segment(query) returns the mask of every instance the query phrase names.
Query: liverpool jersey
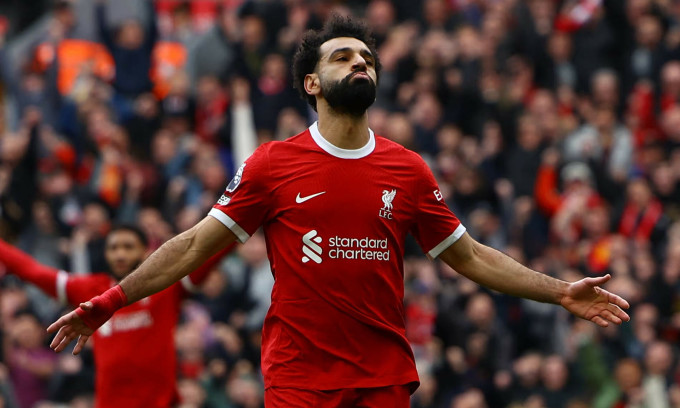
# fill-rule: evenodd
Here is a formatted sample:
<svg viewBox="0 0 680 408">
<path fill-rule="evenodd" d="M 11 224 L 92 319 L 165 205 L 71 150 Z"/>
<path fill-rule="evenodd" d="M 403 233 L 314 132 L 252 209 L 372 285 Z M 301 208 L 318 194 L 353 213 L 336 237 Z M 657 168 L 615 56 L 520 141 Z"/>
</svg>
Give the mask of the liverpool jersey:
<svg viewBox="0 0 680 408">
<path fill-rule="evenodd" d="M 266 239 L 268 254 L 275 280 L 271 305 L 264 323 L 262 338 L 262 366 L 266 386 L 323 389 L 378 387 L 418 382 L 413 355 L 405 334 L 403 264 L 404 240 L 410 232 L 429 256 L 436 257 L 466 231 L 446 205 L 430 170 L 419 155 L 370 132 L 368 143 L 360 149 L 348 150 L 336 147 L 322 137 L 316 123 L 306 131 L 283 142 L 270 142 L 260 147 L 239 169 L 223 195 L 209 214 L 223 223 L 243 242 L 262 225 Z"/>
</svg>

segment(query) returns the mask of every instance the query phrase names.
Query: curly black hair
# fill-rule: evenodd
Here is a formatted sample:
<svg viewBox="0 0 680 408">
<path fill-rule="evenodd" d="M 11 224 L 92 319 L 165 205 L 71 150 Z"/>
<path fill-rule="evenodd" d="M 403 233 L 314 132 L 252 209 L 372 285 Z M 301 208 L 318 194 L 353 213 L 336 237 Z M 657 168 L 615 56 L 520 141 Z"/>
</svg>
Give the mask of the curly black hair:
<svg viewBox="0 0 680 408">
<path fill-rule="evenodd" d="M 307 94 L 304 87 L 304 80 L 307 74 L 313 73 L 320 58 L 320 46 L 327 41 L 334 38 L 345 37 L 355 38 L 363 42 L 369 49 L 375 58 L 375 69 L 378 79 L 381 67 L 376 48 L 375 41 L 370 30 L 366 24 L 348 17 L 344 17 L 337 14 L 333 14 L 324 25 L 321 31 L 309 30 L 304 36 L 293 58 L 293 78 L 294 86 L 298 91 L 301 97 L 306 100 L 316 112 L 316 100 L 315 96 Z"/>
</svg>

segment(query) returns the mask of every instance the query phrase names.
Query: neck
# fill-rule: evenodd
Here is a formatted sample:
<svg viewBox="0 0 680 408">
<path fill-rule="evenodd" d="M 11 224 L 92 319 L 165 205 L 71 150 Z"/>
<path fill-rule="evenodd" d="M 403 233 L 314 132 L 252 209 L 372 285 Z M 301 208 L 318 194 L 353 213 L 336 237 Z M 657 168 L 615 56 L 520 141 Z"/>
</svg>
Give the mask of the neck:
<svg viewBox="0 0 680 408">
<path fill-rule="evenodd" d="M 338 148 L 347 149 L 358 149 L 366 145 L 369 141 L 368 118 L 366 113 L 358 117 L 339 113 L 331 109 L 328 105 L 318 105 L 318 127 L 321 134 L 326 140 Z"/>
</svg>

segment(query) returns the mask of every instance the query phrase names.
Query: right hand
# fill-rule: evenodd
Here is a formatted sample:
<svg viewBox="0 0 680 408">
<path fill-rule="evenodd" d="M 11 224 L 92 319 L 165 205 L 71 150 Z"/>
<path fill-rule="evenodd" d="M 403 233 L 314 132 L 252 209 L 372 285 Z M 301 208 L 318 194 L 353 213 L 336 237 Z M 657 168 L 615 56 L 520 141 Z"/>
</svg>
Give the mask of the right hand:
<svg viewBox="0 0 680 408">
<path fill-rule="evenodd" d="M 77 338 L 77 343 L 73 351 L 73 355 L 79 354 L 82 350 L 90 336 L 95 332 L 87 326 L 75 310 L 63 316 L 47 328 L 47 333 L 52 333 L 58 330 L 57 334 L 49 346 L 55 351 L 59 352 L 63 351 L 70 342 Z M 89 301 L 80 304 L 80 309 L 86 313 L 91 312 L 93 308 L 93 303 Z"/>
</svg>

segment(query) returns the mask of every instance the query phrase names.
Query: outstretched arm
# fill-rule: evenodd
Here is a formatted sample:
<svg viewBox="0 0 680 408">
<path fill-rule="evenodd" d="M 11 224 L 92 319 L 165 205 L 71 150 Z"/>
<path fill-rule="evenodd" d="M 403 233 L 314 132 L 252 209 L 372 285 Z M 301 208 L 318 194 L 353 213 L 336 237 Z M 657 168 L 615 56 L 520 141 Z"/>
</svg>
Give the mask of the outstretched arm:
<svg viewBox="0 0 680 408">
<path fill-rule="evenodd" d="M 559 280 L 530 269 L 504 254 L 477 242 L 466 233 L 462 237 L 443 252 L 439 257 L 458 272 L 481 285 L 504 293 L 547 303 L 559 304 L 575 315 L 604 327 L 611 323 L 620 324 L 631 319 L 621 308 L 629 308 L 628 301 L 599 287 L 610 279 L 609 275 L 596 278 L 587 278 L 571 283 Z"/>
<path fill-rule="evenodd" d="M 79 338 L 73 354 L 78 354 L 91 334 L 112 316 L 115 311 L 124 306 L 163 290 L 196 269 L 213 255 L 236 240 L 235 235 L 219 221 L 209 215 L 195 226 L 165 243 L 118 285 L 87 302 L 81 304 L 79 308 L 64 316 L 48 327 L 48 332 L 58 332 L 50 346 L 56 351 L 62 351 L 71 340 Z"/>
</svg>

